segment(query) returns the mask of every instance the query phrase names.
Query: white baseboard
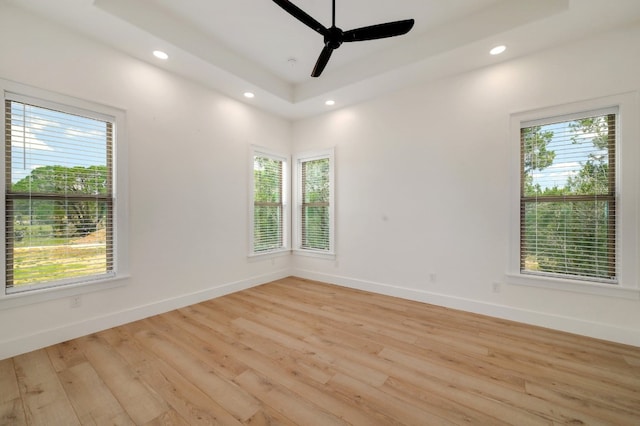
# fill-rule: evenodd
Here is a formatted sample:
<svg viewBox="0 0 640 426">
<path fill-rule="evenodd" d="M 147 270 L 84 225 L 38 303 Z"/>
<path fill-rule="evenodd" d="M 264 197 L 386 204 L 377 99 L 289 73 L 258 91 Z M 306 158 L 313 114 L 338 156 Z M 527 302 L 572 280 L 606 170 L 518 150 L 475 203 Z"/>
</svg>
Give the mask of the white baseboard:
<svg viewBox="0 0 640 426">
<path fill-rule="evenodd" d="M 221 285 L 215 287 L 168 299 L 162 300 L 112 313 L 87 319 L 74 323 L 55 328 L 43 330 L 36 333 L 11 340 L 0 341 L 0 360 L 18 355 L 83 336 L 166 312 L 226 295 L 290 276 L 290 269 L 284 269 L 275 272 Z"/>
<path fill-rule="evenodd" d="M 640 347 L 640 334 L 635 330 L 616 327 L 611 325 L 517 308 L 404 287 L 299 269 L 283 269 L 269 274 L 261 275 L 199 291 L 96 317 L 59 327 L 45 330 L 15 339 L 0 342 L 0 360 L 131 322 L 250 288 L 292 275 L 342 286 L 436 305 L 549 328 L 586 336 Z"/>
<path fill-rule="evenodd" d="M 640 347 L 640 334 L 637 329 L 629 329 L 601 323 L 535 311 L 516 308 L 504 305 L 495 304 L 469 299 L 387 284 L 322 273 L 294 268 L 291 274 L 298 277 L 391 296 L 489 316 L 552 329 L 614 342 L 636 346 Z"/>
</svg>

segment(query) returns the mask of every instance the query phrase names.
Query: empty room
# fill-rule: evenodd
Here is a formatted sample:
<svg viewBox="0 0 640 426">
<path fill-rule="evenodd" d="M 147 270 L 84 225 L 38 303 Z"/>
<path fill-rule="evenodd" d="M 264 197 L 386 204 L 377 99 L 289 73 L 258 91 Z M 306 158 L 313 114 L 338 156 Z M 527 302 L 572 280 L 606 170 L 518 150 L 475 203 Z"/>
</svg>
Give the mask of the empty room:
<svg viewBox="0 0 640 426">
<path fill-rule="evenodd" d="M 345 425 L 639 425 L 640 417 L 640 4 L 639 0 L 0 0 L 0 87 L 3 97 L 3 283 L 0 297 L 0 425 Z"/>
</svg>

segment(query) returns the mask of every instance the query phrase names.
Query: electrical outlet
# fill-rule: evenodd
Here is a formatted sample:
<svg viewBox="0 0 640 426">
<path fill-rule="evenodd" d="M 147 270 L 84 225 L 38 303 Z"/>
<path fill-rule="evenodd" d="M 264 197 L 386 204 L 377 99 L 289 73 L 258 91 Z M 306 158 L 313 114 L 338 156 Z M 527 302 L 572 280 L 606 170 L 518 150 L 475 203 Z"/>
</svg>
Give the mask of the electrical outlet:
<svg viewBox="0 0 640 426">
<path fill-rule="evenodd" d="M 81 296 L 79 295 L 75 295 L 77 296 L 72 296 L 70 300 L 70 307 L 73 308 L 77 308 L 81 306 Z"/>
<path fill-rule="evenodd" d="M 501 289 L 501 284 L 498 282 L 494 282 L 492 285 L 492 291 L 495 293 L 500 293 Z"/>
</svg>

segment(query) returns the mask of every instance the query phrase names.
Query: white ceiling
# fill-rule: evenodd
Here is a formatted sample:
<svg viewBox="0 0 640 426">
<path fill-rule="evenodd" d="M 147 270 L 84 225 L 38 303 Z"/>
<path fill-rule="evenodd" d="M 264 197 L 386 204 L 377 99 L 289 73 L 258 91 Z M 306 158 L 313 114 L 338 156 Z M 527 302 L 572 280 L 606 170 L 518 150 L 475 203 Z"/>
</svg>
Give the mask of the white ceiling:
<svg viewBox="0 0 640 426">
<path fill-rule="evenodd" d="M 417 23 L 407 35 L 388 39 L 344 44 L 334 53 L 321 78 L 311 78 L 310 73 L 323 46 L 322 37 L 289 15 L 271 0 L 0 0 L 34 12 L 140 59 L 193 79 L 225 94 L 290 119 L 326 112 L 325 99 L 336 99 L 335 108 L 368 99 L 413 83 L 437 78 L 520 56 L 585 36 L 640 21 L 640 0 L 336 0 L 336 24 L 344 30 L 390 21 L 413 18 Z M 299 7 L 328 27 L 331 23 L 331 0 L 291 0 Z M 507 44 L 508 52 L 498 57 L 488 56 L 488 50 L 496 44 Z M 150 55 L 153 49 L 165 50 L 171 57 L 163 63 Z M 247 101 L 242 95 L 246 91 L 253 91 L 257 97 Z"/>
</svg>

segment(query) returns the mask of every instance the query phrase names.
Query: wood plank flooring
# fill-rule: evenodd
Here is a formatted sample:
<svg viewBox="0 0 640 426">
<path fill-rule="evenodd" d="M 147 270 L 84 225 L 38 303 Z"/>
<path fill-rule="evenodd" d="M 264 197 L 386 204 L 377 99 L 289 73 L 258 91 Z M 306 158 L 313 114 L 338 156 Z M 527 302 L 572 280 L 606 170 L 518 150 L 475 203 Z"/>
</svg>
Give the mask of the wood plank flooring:
<svg viewBox="0 0 640 426">
<path fill-rule="evenodd" d="M 640 348 L 626 346 L 404 300 L 293 278 L 289 278 L 8 359 L 0 362 L 0 425 L 243 425 L 506 425 L 640 425 Z"/>
</svg>

